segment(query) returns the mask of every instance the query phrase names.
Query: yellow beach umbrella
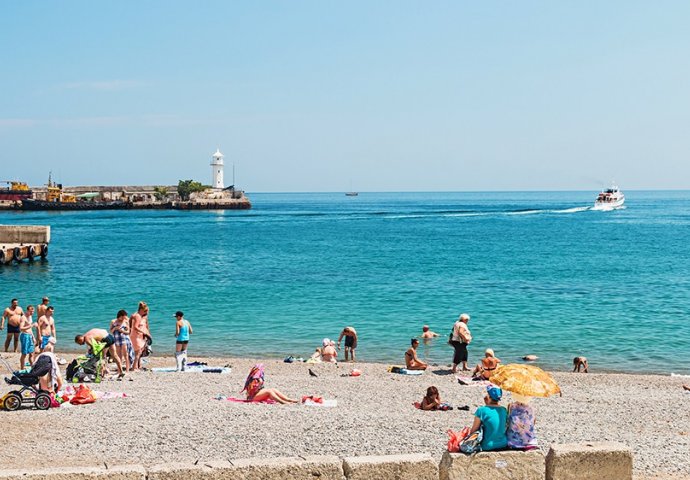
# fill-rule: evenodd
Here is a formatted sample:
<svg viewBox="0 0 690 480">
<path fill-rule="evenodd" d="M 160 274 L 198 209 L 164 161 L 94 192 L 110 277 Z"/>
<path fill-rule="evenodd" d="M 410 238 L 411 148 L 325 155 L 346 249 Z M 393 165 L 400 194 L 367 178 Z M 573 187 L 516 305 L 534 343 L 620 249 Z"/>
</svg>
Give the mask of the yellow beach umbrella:
<svg viewBox="0 0 690 480">
<path fill-rule="evenodd" d="M 546 397 L 561 393 L 560 387 L 548 373 L 537 367 L 532 365 L 516 364 L 508 364 L 497 368 L 494 374 L 490 377 L 489 381 L 507 391 L 515 393 L 520 395 L 532 397 Z"/>
</svg>

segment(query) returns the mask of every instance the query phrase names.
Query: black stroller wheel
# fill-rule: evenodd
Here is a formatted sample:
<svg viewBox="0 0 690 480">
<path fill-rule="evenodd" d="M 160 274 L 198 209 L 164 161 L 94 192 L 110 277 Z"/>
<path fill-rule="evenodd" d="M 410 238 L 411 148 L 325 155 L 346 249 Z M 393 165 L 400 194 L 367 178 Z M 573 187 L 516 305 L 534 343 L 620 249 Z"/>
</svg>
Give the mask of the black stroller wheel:
<svg viewBox="0 0 690 480">
<path fill-rule="evenodd" d="M 16 392 L 11 392 L 7 394 L 4 400 L 4 408 L 8 411 L 14 411 L 18 410 L 21 406 L 22 402 L 21 396 Z"/>
<path fill-rule="evenodd" d="M 40 392 L 35 399 L 35 407 L 39 410 L 48 410 L 51 406 L 51 400 L 50 395 L 44 392 Z"/>
</svg>

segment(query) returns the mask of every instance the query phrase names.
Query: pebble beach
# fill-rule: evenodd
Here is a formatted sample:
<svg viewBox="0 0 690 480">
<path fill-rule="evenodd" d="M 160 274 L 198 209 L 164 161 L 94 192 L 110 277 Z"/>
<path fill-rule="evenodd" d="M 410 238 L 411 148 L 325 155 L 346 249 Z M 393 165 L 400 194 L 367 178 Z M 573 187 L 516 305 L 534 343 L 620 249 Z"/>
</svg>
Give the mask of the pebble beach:
<svg viewBox="0 0 690 480">
<path fill-rule="evenodd" d="M 133 372 L 122 381 L 108 380 L 90 386 L 97 390 L 127 393 L 127 398 L 102 400 L 90 405 L 61 407 L 44 412 L 24 408 L 16 412 L 0 412 L 5 441 L 0 469 L 109 465 L 138 463 L 147 465 L 185 461 L 331 454 L 345 456 L 428 452 L 439 458 L 445 449 L 448 429 L 458 430 L 471 423 L 474 410 L 481 405 L 484 392 L 482 386 L 461 386 L 445 365 L 432 368 L 419 377 L 387 373 L 385 364 L 359 363 L 355 365 L 363 374 L 358 377 L 344 376 L 353 368 L 353 364 L 305 364 L 268 360 L 189 357 L 215 366 L 232 365 L 231 374 Z M 617 441 L 633 448 L 636 479 L 690 478 L 690 410 L 686 408 L 690 394 L 681 388 L 689 378 L 630 374 L 576 374 L 553 373 L 563 392 L 563 396 L 534 400 L 540 444 L 545 453 L 551 443 Z M 213 398 L 219 395 L 239 397 L 250 366 L 260 362 L 266 365 L 266 387 L 278 388 L 292 399 L 311 394 L 338 401 L 333 408 L 297 405 L 240 404 Z M 430 385 L 438 386 L 443 399 L 457 408 L 446 412 L 423 412 L 412 407 Z M 153 357 L 148 367 L 173 366 L 173 358 Z M 15 354 L 2 354 L 13 366 L 18 362 Z M 0 392 L 5 394 L 11 388 L 3 383 Z M 456 410 L 467 404 L 471 411 Z M 309 376 L 309 367 L 317 376 Z"/>
</svg>

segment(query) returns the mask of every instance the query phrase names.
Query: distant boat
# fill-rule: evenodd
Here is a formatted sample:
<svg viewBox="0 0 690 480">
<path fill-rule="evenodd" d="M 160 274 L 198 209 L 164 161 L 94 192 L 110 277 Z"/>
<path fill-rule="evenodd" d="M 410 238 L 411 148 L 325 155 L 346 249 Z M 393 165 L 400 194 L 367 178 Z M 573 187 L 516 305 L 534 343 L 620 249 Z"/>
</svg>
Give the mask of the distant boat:
<svg viewBox="0 0 690 480">
<path fill-rule="evenodd" d="M 8 181 L 6 182 L 0 182 L 8 184 L 9 186 L 5 188 L 0 188 L 0 201 L 21 201 L 32 197 L 33 193 L 26 183 L 15 181 Z"/>
<path fill-rule="evenodd" d="M 358 192 L 346 192 L 345 194 L 346 196 L 353 197 L 358 196 Z"/>
<path fill-rule="evenodd" d="M 617 187 L 614 183 L 610 188 L 602 191 L 595 200 L 594 209 L 597 210 L 610 210 L 622 207 L 625 201 L 625 196 L 618 186 Z"/>
</svg>

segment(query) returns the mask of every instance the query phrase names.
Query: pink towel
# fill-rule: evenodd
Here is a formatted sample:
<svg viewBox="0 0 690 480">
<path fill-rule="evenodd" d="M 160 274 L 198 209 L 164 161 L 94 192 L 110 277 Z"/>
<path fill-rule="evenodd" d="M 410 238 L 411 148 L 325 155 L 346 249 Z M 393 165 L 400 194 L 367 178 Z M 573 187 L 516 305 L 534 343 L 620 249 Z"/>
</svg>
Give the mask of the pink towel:
<svg viewBox="0 0 690 480">
<path fill-rule="evenodd" d="M 277 402 L 271 399 L 266 399 L 261 401 L 251 400 L 251 401 L 244 399 L 232 397 L 226 397 L 224 398 L 215 398 L 218 400 L 223 400 L 232 402 L 237 403 L 258 403 L 273 404 L 277 403 Z"/>
</svg>

